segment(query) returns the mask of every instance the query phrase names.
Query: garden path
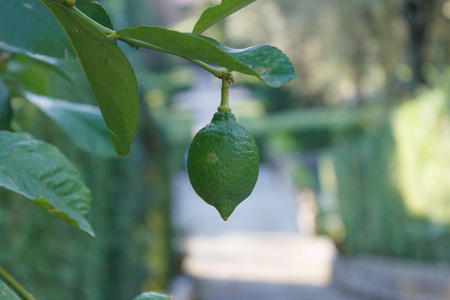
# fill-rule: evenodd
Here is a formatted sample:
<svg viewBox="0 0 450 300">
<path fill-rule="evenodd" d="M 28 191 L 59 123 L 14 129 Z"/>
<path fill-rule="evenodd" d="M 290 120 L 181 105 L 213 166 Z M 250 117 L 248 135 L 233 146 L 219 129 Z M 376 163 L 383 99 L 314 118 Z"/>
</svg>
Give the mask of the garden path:
<svg viewBox="0 0 450 300">
<path fill-rule="evenodd" d="M 287 182 L 273 167 L 262 165 L 258 182 L 252 195 L 240 205 L 225 223 L 214 208 L 204 203 L 191 188 L 186 172 L 176 173 L 173 178 L 173 218 L 179 247 L 184 255 L 182 270 L 195 282 L 196 300 L 331 300 L 356 300 L 357 298 L 342 294 L 329 285 L 332 261 L 336 251 L 331 241 L 326 238 L 303 234 L 299 231 L 296 213 L 295 194 Z M 180 300 L 174 294 L 174 300 Z"/>
</svg>

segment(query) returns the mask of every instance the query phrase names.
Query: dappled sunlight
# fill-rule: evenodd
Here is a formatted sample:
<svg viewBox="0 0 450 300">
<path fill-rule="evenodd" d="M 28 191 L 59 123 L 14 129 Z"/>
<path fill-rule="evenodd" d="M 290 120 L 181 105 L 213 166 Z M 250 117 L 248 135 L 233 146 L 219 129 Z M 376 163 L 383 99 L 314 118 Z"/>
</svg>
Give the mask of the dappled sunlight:
<svg viewBox="0 0 450 300">
<path fill-rule="evenodd" d="M 393 126 L 396 143 L 396 175 L 397 184 L 404 203 L 412 215 L 426 218 L 433 222 L 444 224 L 450 224 L 450 204 L 448 200 L 450 192 L 450 184 L 448 179 L 450 175 L 450 158 L 448 154 L 450 147 L 450 119 L 448 109 L 449 104 L 446 95 L 440 90 L 433 90 L 425 93 L 416 100 L 404 104 L 395 116 Z"/>
<path fill-rule="evenodd" d="M 280 232 L 268 232 L 254 233 L 237 232 L 224 234 L 213 237 L 198 236 L 187 239 L 183 244 L 183 249 L 186 254 L 182 267 L 183 271 L 190 275 L 201 278 L 272 283 L 277 284 L 305 284 L 319 286 L 326 286 L 329 282 L 331 271 L 331 263 L 335 253 L 335 248 L 331 241 L 325 238 L 310 237 Z"/>
</svg>

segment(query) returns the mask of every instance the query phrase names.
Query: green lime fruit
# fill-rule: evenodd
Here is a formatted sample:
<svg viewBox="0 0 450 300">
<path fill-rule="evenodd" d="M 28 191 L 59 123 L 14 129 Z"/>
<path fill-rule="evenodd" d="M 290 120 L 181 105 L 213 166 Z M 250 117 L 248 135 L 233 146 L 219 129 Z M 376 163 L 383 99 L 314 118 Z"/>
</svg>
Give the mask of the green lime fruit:
<svg viewBox="0 0 450 300">
<path fill-rule="evenodd" d="M 211 123 L 202 128 L 195 136 L 189 149 L 187 161 L 187 169 L 190 181 L 195 191 L 204 201 L 217 209 L 223 219 L 227 220 L 236 207 L 251 194 L 258 178 L 259 170 L 259 155 L 255 141 L 246 129 L 237 123 L 234 115 L 227 111 L 220 111 L 214 114 Z"/>
</svg>

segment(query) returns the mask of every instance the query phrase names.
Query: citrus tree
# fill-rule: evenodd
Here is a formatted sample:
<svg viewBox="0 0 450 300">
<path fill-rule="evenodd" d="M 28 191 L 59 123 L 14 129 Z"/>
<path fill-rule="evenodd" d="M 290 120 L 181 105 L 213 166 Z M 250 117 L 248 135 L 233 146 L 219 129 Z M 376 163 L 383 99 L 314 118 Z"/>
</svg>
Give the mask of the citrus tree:
<svg viewBox="0 0 450 300">
<path fill-rule="evenodd" d="M 257 45 L 242 49 L 230 48 L 203 34 L 210 26 L 257 0 L 224 0 L 218 5 L 209 8 L 203 12 L 190 34 L 159 27 L 143 26 L 115 30 L 107 13 L 98 2 L 87 0 L 1 0 L 0 5 L 0 48 L 5 51 L 24 54 L 40 62 L 64 77 L 68 77 L 58 66 L 58 61 L 72 57 L 78 58 L 99 107 L 49 97 L 45 95 L 33 93 L 22 86 L 0 78 L 0 186 L 27 198 L 35 205 L 93 237 L 94 231 L 86 218 L 91 202 L 90 191 L 73 165 L 55 146 L 36 139 L 24 132 L 12 130 L 11 123 L 14 117 L 10 108 L 10 98 L 21 97 L 29 101 L 57 124 L 78 147 L 90 152 L 109 156 L 116 155 L 123 157 L 130 153 L 130 146 L 138 128 L 139 118 L 139 102 L 137 82 L 133 69 L 118 44 L 122 42 L 136 48 L 144 48 L 181 57 L 204 69 L 222 81 L 221 102 L 217 113 L 209 127 L 207 137 L 196 136 L 189 152 L 189 175 L 195 190 L 206 202 L 215 206 L 226 220 L 236 206 L 250 194 L 256 182 L 258 171 L 258 153 L 253 139 L 246 130 L 236 123 L 228 101 L 228 88 L 234 82 L 232 72 L 238 72 L 259 78 L 262 82 L 272 87 L 280 87 L 295 77 L 295 71 L 288 58 L 277 48 L 267 45 Z M 0 299 L 35 299 L 0 266 Z M 147 292 L 135 299 L 169 299 L 165 295 Z"/>
</svg>

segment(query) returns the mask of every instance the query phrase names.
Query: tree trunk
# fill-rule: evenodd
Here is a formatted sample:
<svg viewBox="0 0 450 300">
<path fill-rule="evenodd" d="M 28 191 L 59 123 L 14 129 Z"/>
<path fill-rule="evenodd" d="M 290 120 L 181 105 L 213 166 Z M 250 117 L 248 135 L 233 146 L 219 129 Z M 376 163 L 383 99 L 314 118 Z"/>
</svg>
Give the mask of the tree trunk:
<svg viewBox="0 0 450 300">
<path fill-rule="evenodd" d="M 414 92 L 419 86 L 427 83 L 423 71 L 423 67 L 426 60 L 424 52 L 424 47 L 427 41 L 427 32 L 432 21 L 434 7 L 437 1 L 435 0 L 404 0 L 403 12 L 407 25 L 407 29 L 409 34 L 408 53 L 409 58 L 408 58 L 410 67 L 412 72 L 411 85 L 411 91 Z"/>
</svg>

